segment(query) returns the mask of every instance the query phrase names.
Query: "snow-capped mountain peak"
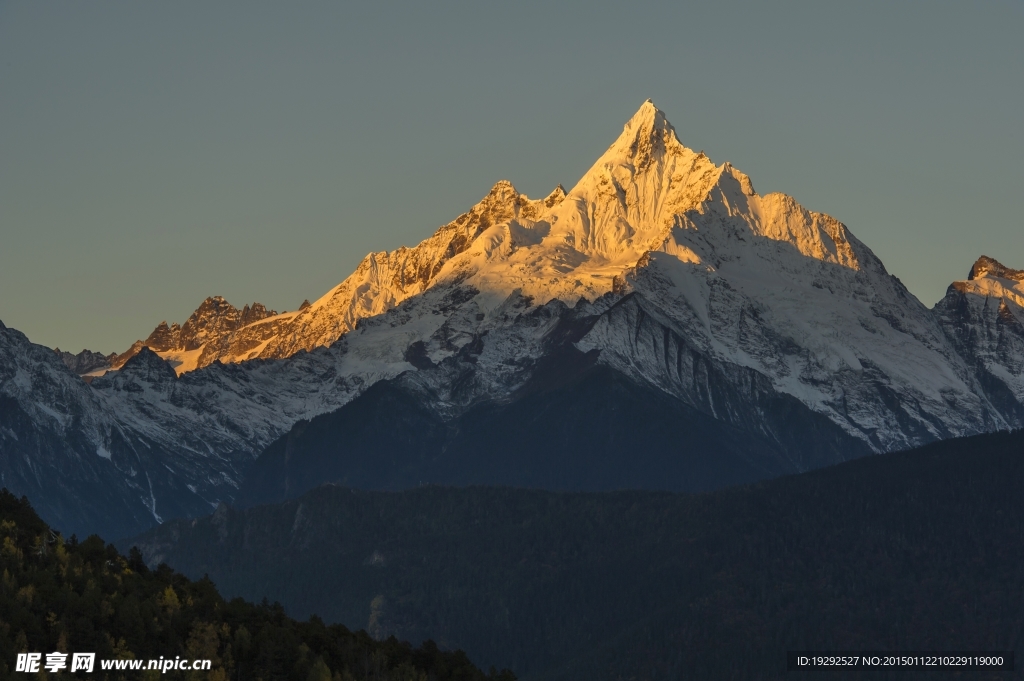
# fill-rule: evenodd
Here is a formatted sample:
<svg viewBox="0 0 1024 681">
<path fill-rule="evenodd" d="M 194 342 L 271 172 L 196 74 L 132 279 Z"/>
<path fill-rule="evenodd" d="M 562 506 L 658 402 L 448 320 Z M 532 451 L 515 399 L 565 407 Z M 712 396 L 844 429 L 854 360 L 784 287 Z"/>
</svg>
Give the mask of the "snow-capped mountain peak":
<svg viewBox="0 0 1024 681">
<path fill-rule="evenodd" d="M 652 102 L 648 99 L 624 127 L 620 135 L 570 191 L 566 202 L 552 212 L 553 236 L 563 239 L 578 251 L 592 258 L 614 262 L 630 260 L 634 263 L 645 251 L 655 248 L 675 222 L 675 216 L 696 207 L 704 199 L 722 171 L 703 152 L 695 152 L 680 143 L 672 126 Z"/>
<path fill-rule="evenodd" d="M 514 290 L 540 304 L 556 298 L 572 304 L 581 298 L 593 300 L 613 290 L 623 275 L 652 252 L 664 252 L 674 258 L 712 270 L 750 250 L 763 251 L 765 241 L 789 243 L 802 255 L 856 269 L 860 266 L 854 247 L 838 220 L 802 209 L 792 198 L 781 194 L 757 195 L 749 178 L 730 164 L 715 165 L 704 153 L 684 147 L 664 114 L 648 99 L 625 125 L 623 131 L 568 193 L 560 184 L 546 197 L 537 201 L 520 194 L 508 180 L 498 181 L 480 202 L 416 246 L 368 254 L 351 275 L 319 299 L 297 311 L 278 315 L 256 304 L 240 312 L 221 298 L 211 297 L 181 327 L 162 325 L 118 361 L 147 345 L 174 363 L 179 374 L 214 361 L 236 362 L 254 358 L 279 358 L 333 343 L 362 320 L 382 313 L 434 286 L 460 282 L 478 293 L 477 303 L 483 314 L 501 304 Z"/>
<path fill-rule="evenodd" d="M 961 292 L 966 294 L 1012 302 L 1019 311 L 1024 307 L 1024 270 L 1017 270 L 1006 267 L 993 258 L 982 255 L 973 265 L 966 280 L 953 282 L 952 287 Z"/>
<path fill-rule="evenodd" d="M 675 130 L 662 111 L 655 106 L 652 100 L 648 99 L 624 126 L 622 133 L 603 155 L 601 160 L 606 162 L 607 158 L 628 159 L 640 169 L 653 162 L 659 154 L 682 147 L 677 138 Z"/>
<path fill-rule="evenodd" d="M 335 343 L 367 321 L 347 343 L 347 357 L 377 376 L 397 373 L 411 366 L 434 366 L 481 342 L 513 299 L 533 309 L 556 300 L 569 307 L 631 292 L 641 295 L 643 315 L 659 318 L 664 333 L 686 339 L 687 350 L 762 376 L 780 393 L 790 395 L 880 451 L 929 439 L 1007 425 L 1007 414 L 990 403 L 937 321 L 836 218 L 806 209 L 786 194 L 757 195 L 750 178 L 729 163 L 716 164 L 706 155 L 682 145 L 664 114 L 648 99 L 625 125 L 622 132 L 567 194 L 559 185 L 546 199 L 530 200 L 503 179 L 479 203 L 414 247 L 369 254 L 348 278 L 308 307 L 239 326 L 225 339 L 203 344 L 203 358 L 237 361 L 255 357 L 279 358 Z M 601 350 L 601 361 L 687 400 L 695 393 L 670 374 L 662 341 L 642 351 L 633 340 L 598 326 L 577 345 L 582 351 Z M 902 395 L 907 404 L 895 410 L 886 390 Z M 224 306 L 211 298 L 210 309 Z"/>
<path fill-rule="evenodd" d="M 127 360 L 117 372 L 112 372 L 96 379 L 94 387 L 99 388 L 111 381 L 122 387 L 130 381 L 143 381 L 153 384 L 176 380 L 177 375 L 169 362 L 162 358 L 148 347 L 142 347 L 137 354 Z"/>
</svg>

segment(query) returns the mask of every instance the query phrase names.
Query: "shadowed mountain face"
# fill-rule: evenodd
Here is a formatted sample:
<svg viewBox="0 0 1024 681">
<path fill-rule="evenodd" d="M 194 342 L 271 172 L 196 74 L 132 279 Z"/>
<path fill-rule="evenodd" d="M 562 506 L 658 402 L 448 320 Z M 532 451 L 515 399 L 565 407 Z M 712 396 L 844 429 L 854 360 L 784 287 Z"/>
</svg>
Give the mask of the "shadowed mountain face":
<svg viewBox="0 0 1024 681">
<path fill-rule="evenodd" d="M 120 368 L 86 384 L 53 350 L 31 343 L 23 334 L 0 324 L 0 484 L 29 497 L 42 516 L 69 535 L 99 533 L 112 538 L 128 536 L 169 518 L 203 514 L 223 499 L 232 499 L 242 475 L 261 449 L 303 416 L 321 396 L 332 409 L 344 403 L 345 381 L 330 373 L 337 367 L 329 353 L 295 358 L 289 366 L 219 365 L 179 377 L 168 363 L 145 347 Z M 312 376 L 308 383 L 296 385 L 295 376 Z"/>
<path fill-rule="evenodd" d="M 289 502 L 237 511 L 224 506 L 205 519 L 171 522 L 133 541 L 152 564 L 164 561 L 190 575 L 208 574 L 225 594 L 281 600 L 293 616 L 318 615 L 383 637 L 432 638 L 445 646 L 461 647 L 482 664 L 508 665 L 523 679 L 789 678 L 784 668 L 787 649 L 1010 650 L 1024 651 L 1024 495 L 1024 435 L 1021 431 L 945 441 L 912 451 L 869 457 L 814 472 L 700 496 L 651 492 L 559 493 L 503 488 L 420 488 L 403 492 L 367 492 L 326 485 Z M 978 671 L 976 678 L 1008 678 Z"/>
<path fill-rule="evenodd" d="M 53 350 L 29 343 L 25 336 L 0 324 L 0 485 L 30 497 L 44 516 L 67 534 L 101 532 L 115 539 L 152 526 L 162 512 L 172 518 L 207 512 L 212 506 L 202 498 L 210 487 L 204 481 L 233 467 L 225 461 L 196 461 L 204 456 L 188 446 L 187 437 L 181 430 L 176 443 L 154 437 L 152 424 L 131 419 L 115 420 L 104 403 L 104 393 L 83 382 Z M 142 384 L 151 386 L 176 380 L 171 367 L 147 350 L 125 365 L 125 370 L 116 375 L 117 388 L 134 394 L 146 391 Z M 96 382 L 110 384 L 113 380 L 100 378 Z"/>
<path fill-rule="evenodd" d="M 527 382 L 508 401 L 479 403 L 448 422 L 432 410 L 428 394 L 413 380 L 382 381 L 337 411 L 299 424 L 264 451 L 249 472 L 236 500 L 243 506 L 284 501 L 328 481 L 363 489 L 404 489 L 423 484 L 473 485 L 484 484 L 563 490 L 658 489 L 678 491 L 705 491 L 824 466 L 871 453 L 866 445 L 789 396 L 765 390 L 748 409 L 758 413 L 758 432 L 725 422 L 597 362 L 598 351 L 585 354 L 570 345 L 545 357 Z M 732 386 L 723 380 L 718 387 L 720 400 L 744 405 L 752 396 L 725 395 Z"/>
</svg>

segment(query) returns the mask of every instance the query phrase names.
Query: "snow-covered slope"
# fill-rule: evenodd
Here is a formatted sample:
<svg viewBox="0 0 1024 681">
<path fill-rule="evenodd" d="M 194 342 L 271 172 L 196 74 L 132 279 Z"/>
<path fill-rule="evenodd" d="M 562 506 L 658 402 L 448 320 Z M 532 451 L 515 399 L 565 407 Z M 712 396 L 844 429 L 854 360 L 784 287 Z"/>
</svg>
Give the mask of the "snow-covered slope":
<svg viewBox="0 0 1024 681">
<path fill-rule="evenodd" d="M 354 327 L 359 320 L 383 313 L 404 300 L 429 288 L 448 261 L 476 241 L 480 234 L 492 226 L 520 218 L 530 220 L 562 200 L 565 191 L 559 186 L 544 200 L 532 200 L 520 193 L 507 181 L 501 181 L 478 203 L 455 220 L 439 228 L 434 235 L 412 248 L 403 247 L 391 252 L 381 252 L 368 254 L 351 275 L 312 304 L 306 301 L 296 311 L 279 314 L 257 303 L 239 310 L 219 296 L 208 298 L 182 326 L 161 322 L 146 340 L 137 342 L 113 362 L 115 368 L 146 346 L 172 363 L 179 374 L 209 365 L 215 361 L 238 362 L 256 358 L 285 358 L 301 351 L 328 346 Z"/>
</svg>

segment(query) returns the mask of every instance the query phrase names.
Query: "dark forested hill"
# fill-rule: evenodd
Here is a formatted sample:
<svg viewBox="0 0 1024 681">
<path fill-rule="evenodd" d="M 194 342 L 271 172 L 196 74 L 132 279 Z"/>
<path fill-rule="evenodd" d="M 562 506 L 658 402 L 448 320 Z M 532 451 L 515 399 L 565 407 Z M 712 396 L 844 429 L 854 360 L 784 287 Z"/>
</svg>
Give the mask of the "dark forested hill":
<svg viewBox="0 0 1024 681">
<path fill-rule="evenodd" d="M 365 492 L 327 485 L 288 503 L 236 511 L 223 507 L 205 520 L 172 522 L 136 540 L 148 561 L 165 561 L 190 575 L 208 574 L 226 593 L 280 600 L 294 616 L 317 615 L 382 636 L 438 640 L 443 646 L 460 647 L 482 663 L 508 666 L 525 679 L 574 679 L 777 678 L 783 675 L 786 649 L 1009 649 L 1021 646 L 1024 612 L 1024 432 L 1014 432 L 941 442 L 913 451 L 872 457 L 793 477 L 697 496 L 650 492 L 559 493 L 501 488 L 421 488 L 403 492 Z"/>
<path fill-rule="evenodd" d="M 510 401 L 484 401 L 452 420 L 444 420 L 428 407 L 438 399 L 421 389 L 415 376 L 380 382 L 335 412 L 301 422 L 267 448 L 249 470 L 237 497 L 239 507 L 285 501 L 328 481 L 359 489 L 400 490 L 423 484 L 464 485 L 506 485 L 564 491 L 597 491 L 637 489 L 696 492 L 711 490 L 813 469 L 870 454 L 869 446 L 793 398 L 749 385 L 743 395 L 722 377 L 714 376 L 713 399 L 730 419 L 700 411 L 664 391 L 640 383 L 612 368 L 596 363 L 597 354 L 565 349 L 548 357 Z"/>
<path fill-rule="evenodd" d="M 17 653 L 64 653 L 96 653 L 95 671 L 74 673 L 75 678 L 112 679 L 166 679 L 338 681 L 426 681 L 430 679 L 457 681 L 514 681 L 511 673 L 484 675 L 460 652 L 442 652 L 432 642 L 416 648 L 393 639 L 376 641 L 363 632 L 353 633 L 341 625 L 326 626 L 317 617 L 301 623 L 287 617 L 280 605 L 254 605 L 238 599 L 226 602 L 208 579 L 192 581 L 163 565 L 151 572 L 136 551 L 127 559 L 94 535 L 82 542 L 62 537 L 40 520 L 23 497 L 20 501 L 5 489 L 0 491 L 0 680 L 28 678 L 27 674 L 13 672 Z M 127 660 L 174 659 L 178 657 L 211 660 L 209 672 L 102 671 L 99 660 Z M 43 670 L 36 678 L 52 678 Z"/>
</svg>

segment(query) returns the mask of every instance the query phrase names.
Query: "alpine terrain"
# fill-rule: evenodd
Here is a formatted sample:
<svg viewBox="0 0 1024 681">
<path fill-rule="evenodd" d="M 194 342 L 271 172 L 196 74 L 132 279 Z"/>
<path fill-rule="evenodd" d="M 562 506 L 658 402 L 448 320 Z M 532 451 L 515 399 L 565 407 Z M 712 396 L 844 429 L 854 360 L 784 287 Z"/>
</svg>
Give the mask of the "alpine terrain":
<svg viewBox="0 0 1024 681">
<path fill-rule="evenodd" d="M 123 365 L 86 385 L 56 354 L 10 329 L 0 329 L 0 465 L 4 486 L 28 495 L 45 519 L 68 530 L 104 529 L 108 536 L 124 536 L 171 517 L 206 512 L 222 501 L 253 503 L 290 498 L 329 480 L 373 488 L 400 488 L 425 482 L 511 484 L 558 489 L 654 488 L 695 491 L 790 473 L 955 436 L 1020 427 L 1024 421 L 1024 380 L 1021 364 L 1021 274 L 983 257 L 933 311 L 921 304 L 843 224 L 782 194 L 758 195 L 746 174 L 683 146 L 662 112 L 648 100 L 578 184 L 534 201 L 502 180 L 478 204 L 415 247 L 368 255 L 348 278 L 315 302 L 280 315 L 256 303 L 241 310 L 210 297 L 184 325 L 162 325 L 126 353 Z"/>
</svg>

